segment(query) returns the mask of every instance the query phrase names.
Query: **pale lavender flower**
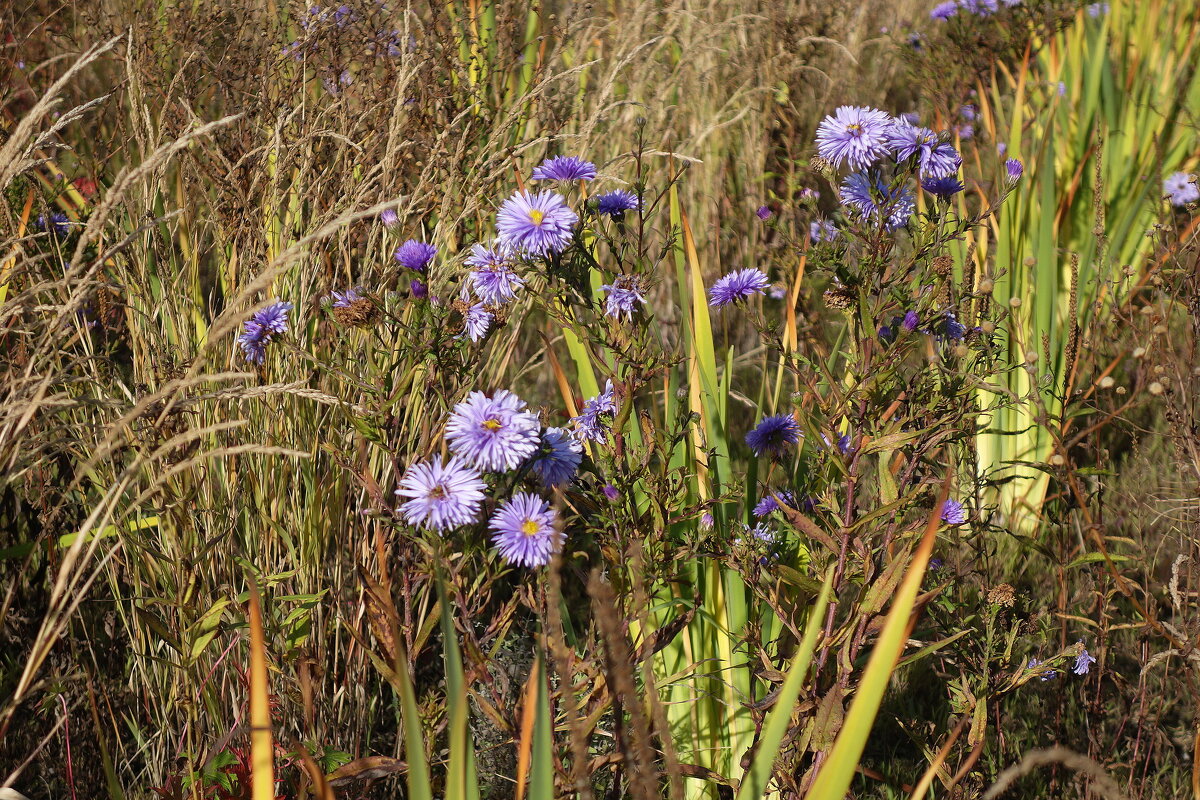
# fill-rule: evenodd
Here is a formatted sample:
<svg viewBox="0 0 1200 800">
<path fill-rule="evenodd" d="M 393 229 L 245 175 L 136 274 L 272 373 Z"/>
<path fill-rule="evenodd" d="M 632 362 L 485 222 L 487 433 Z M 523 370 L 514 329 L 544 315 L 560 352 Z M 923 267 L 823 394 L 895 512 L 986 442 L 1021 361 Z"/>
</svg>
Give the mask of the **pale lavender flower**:
<svg viewBox="0 0 1200 800">
<path fill-rule="evenodd" d="M 626 212 L 639 208 L 640 201 L 636 194 L 627 190 L 616 190 L 599 195 L 595 199 L 597 212 L 608 216 L 614 220 L 622 220 Z"/>
<path fill-rule="evenodd" d="M 978 114 L 976 107 L 971 104 L 965 104 L 959 108 L 960 117 L 961 115 L 965 120 L 973 122 L 977 120 Z"/>
<path fill-rule="evenodd" d="M 877 177 L 873 179 L 862 173 L 856 173 L 847 177 L 842 184 L 842 200 L 844 204 L 857 211 L 863 218 L 878 223 L 882 223 L 887 230 L 894 230 L 906 225 L 916 207 L 913 194 L 906 184 L 890 187 Z"/>
<path fill-rule="evenodd" d="M 842 106 L 820 123 L 816 135 L 819 154 L 837 167 L 845 163 L 855 170 L 861 170 L 873 164 L 887 153 L 887 134 L 894 121 L 886 112 L 867 107 Z"/>
<path fill-rule="evenodd" d="M 942 506 L 940 515 L 942 522 L 948 525 L 957 525 L 964 524 L 967 520 L 967 512 L 963 504 L 953 499 L 947 499 Z"/>
<path fill-rule="evenodd" d="M 332 291 L 329 299 L 332 303 L 332 308 L 346 308 L 363 299 L 363 295 L 359 292 L 359 287 L 353 287 L 344 292 Z"/>
<path fill-rule="evenodd" d="M 1005 166 L 1007 181 L 1009 185 L 1015 185 L 1021 178 L 1023 174 L 1023 165 L 1021 161 L 1017 159 L 1011 158 L 1006 160 Z"/>
<path fill-rule="evenodd" d="M 968 140 L 974 137 L 975 131 L 974 126 L 968 123 L 962 123 L 955 127 L 955 132 L 961 140 Z"/>
<path fill-rule="evenodd" d="M 811 201 L 816 202 L 820 197 L 820 192 L 814 189 L 806 187 L 799 192 L 799 196 L 802 201 Z"/>
<path fill-rule="evenodd" d="M 547 192 L 532 194 L 518 191 L 501 205 L 497 218 L 498 236 L 503 243 L 511 248 L 537 256 L 544 256 L 562 251 L 571 243 L 573 230 L 579 218 L 566 204 L 565 200 L 557 193 Z"/>
<path fill-rule="evenodd" d="M 931 129 L 915 126 L 903 121 L 898 121 L 889 128 L 886 136 L 888 145 L 894 151 L 897 161 L 905 161 L 915 156 L 922 178 L 938 178 L 954 175 L 961 164 L 961 157 L 951 144 L 939 141 L 937 134 Z"/>
<path fill-rule="evenodd" d="M 1181 207 L 1200 200 L 1200 188 L 1194 180 L 1192 175 L 1180 171 L 1169 175 L 1163 182 L 1163 192 L 1174 206 Z"/>
<path fill-rule="evenodd" d="M 958 10 L 958 4 L 957 0 L 946 0 L 933 8 L 930 13 L 930 18 L 941 20 L 946 20 L 956 15 Z"/>
<path fill-rule="evenodd" d="M 478 342 L 488 333 L 494 320 L 494 314 L 488 310 L 483 303 L 477 303 L 470 306 L 464 314 L 464 331 L 473 342 Z"/>
<path fill-rule="evenodd" d="M 1092 664 L 1097 663 L 1097 659 L 1090 655 L 1086 649 L 1082 647 L 1083 644 L 1082 639 L 1079 643 L 1081 650 L 1076 657 L 1072 670 L 1075 675 L 1084 675 L 1088 673 Z"/>
<path fill-rule="evenodd" d="M 439 250 L 436 246 L 410 239 L 399 246 L 394 254 L 394 258 L 401 266 L 417 272 L 424 272 Z"/>
<path fill-rule="evenodd" d="M 501 388 L 491 397 L 477 391 L 470 394 L 468 399 L 457 404 L 447 424 L 446 435 L 451 450 L 472 465 L 484 471 L 506 471 L 514 469 L 537 452 L 541 445 L 540 426 L 537 415 L 526 410 L 526 403 L 510 391 Z"/>
<path fill-rule="evenodd" d="M 637 303 L 645 304 L 646 300 L 640 289 L 640 282 L 637 276 L 625 275 L 617 277 L 613 284 L 600 286 L 607 294 L 605 315 L 619 320 L 623 315 L 627 321 L 631 321 Z"/>
<path fill-rule="evenodd" d="M 612 381 L 607 380 L 605 391 L 587 401 L 580 415 L 572 418 L 571 422 L 575 425 L 574 435 L 580 440 L 588 440 L 602 442 L 606 441 L 609 429 L 618 409 Z"/>
<path fill-rule="evenodd" d="M 768 454 L 780 458 L 789 446 L 797 444 L 802 434 L 799 423 L 788 413 L 765 417 L 746 435 L 745 442 L 758 457 Z"/>
<path fill-rule="evenodd" d="M 717 280 L 710 289 L 710 306 L 717 307 L 745 300 L 756 294 L 764 294 L 769 282 L 767 276 L 760 270 L 756 268 L 747 268 L 730 273 Z"/>
<path fill-rule="evenodd" d="M 611 484 L 605 484 L 601 491 L 610 502 L 616 502 L 620 496 L 620 492 L 616 487 Z"/>
<path fill-rule="evenodd" d="M 919 124 L 920 118 L 919 113 L 915 112 L 905 112 L 898 115 L 898 120 L 902 121 L 910 125 L 915 126 Z"/>
<path fill-rule="evenodd" d="M 813 243 L 828 242 L 834 241 L 838 237 L 839 232 L 836 226 L 832 221 L 826 220 L 815 220 L 810 223 L 810 239 Z"/>
<path fill-rule="evenodd" d="M 380 216 L 380 220 L 385 227 L 392 228 L 399 224 L 399 219 L 397 211 L 391 208 L 388 208 L 383 211 Z"/>
<path fill-rule="evenodd" d="M 536 567 L 548 564 L 561 539 L 557 524 L 557 515 L 546 501 L 536 494 L 528 493 L 517 493 L 511 499 L 500 506 L 489 523 L 494 546 L 505 561 L 521 566 Z"/>
<path fill-rule="evenodd" d="M 524 286 L 524 280 L 515 273 L 512 268 L 511 255 L 501 243 L 488 249 L 480 244 L 473 244 L 472 255 L 466 259 L 466 264 L 475 268 L 469 273 L 475 292 L 486 305 L 502 305 L 514 299 L 518 289 Z"/>
<path fill-rule="evenodd" d="M 1044 682 L 1054 679 L 1057 675 L 1056 670 L 1044 669 L 1036 673 L 1040 680 Z M 1035 658 L 1030 658 L 1026 667 L 1027 670 L 1035 670 L 1043 663 Z"/>
<path fill-rule="evenodd" d="M 562 428 L 550 427 L 542 431 L 540 448 L 529 462 L 529 467 L 547 488 L 568 484 L 574 478 L 582 459 L 582 448 L 579 442 Z"/>
<path fill-rule="evenodd" d="M 559 156 L 547 159 L 531 173 L 531 180 L 570 181 L 576 181 L 580 180 L 589 181 L 596 178 L 596 168 L 593 163 L 574 156 Z"/>
<path fill-rule="evenodd" d="M 399 507 L 400 514 L 410 524 L 441 532 L 451 528 L 473 523 L 483 502 L 485 485 L 478 472 L 453 456 L 447 463 L 440 460 L 421 462 L 410 466 L 401 480 L 395 494 L 409 499 Z"/>
<path fill-rule="evenodd" d="M 961 7 L 968 12 L 980 16 L 988 16 L 998 11 L 998 0 L 959 0 Z"/>
<path fill-rule="evenodd" d="M 1086 8 L 1088 14 L 1092 19 L 1096 19 L 1110 12 L 1110 4 L 1107 2 L 1097 2 L 1089 4 Z"/>
<path fill-rule="evenodd" d="M 704 530 L 710 530 L 714 527 L 715 521 L 713 514 L 706 511 L 701 516 L 699 520 L 699 526 Z"/>
</svg>

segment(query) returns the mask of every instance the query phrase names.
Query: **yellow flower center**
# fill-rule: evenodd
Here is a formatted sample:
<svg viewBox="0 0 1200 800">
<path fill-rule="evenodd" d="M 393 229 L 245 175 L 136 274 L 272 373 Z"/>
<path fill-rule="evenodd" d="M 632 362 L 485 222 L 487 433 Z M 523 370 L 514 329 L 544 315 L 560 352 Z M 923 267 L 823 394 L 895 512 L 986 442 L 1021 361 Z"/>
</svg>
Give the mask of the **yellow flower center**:
<svg viewBox="0 0 1200 800">
<path fill-rule="evenodd" d="M 862 130 L 861 126 L 857 123 L 852 123 L 847 126 L 847 131 L 851 133 L 857 133 Z"/>
<path fill-rule="evenodd" d="M 521 532 L 527 536 L 535 536 L 539 531 L 540 527 L 537 522 L 531 519 L 527 519 L 521 526 Z"/>
<path fill-rule="evenodd" d="M 538 209 L 531 209 L 529 212 L 529 216 L 534 225 L 540 226 L 542 224 L 544 217 L 544 212 Z"/>
<path fill-rule="evenodd" d="M 482 422 L 482 427 L 492 432 L 499 430 L 502 426 L 502 424 L 497 418 L 489 418 Z"/>
</svg>

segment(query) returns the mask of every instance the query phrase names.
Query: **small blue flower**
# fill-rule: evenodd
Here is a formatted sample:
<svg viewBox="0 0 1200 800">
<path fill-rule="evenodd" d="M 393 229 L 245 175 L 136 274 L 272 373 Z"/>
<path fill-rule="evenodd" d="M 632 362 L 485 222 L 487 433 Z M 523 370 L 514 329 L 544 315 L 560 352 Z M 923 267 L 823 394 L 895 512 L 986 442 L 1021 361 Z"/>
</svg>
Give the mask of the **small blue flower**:
<svg viewBox="0 0 1200 800">
<path fill-rule="evenodd" d="M 607 293 L 605 315 L 619 320 L 623 315 L 627 321 L 631 321 L 637 303 L 645 304 L 646 300 L 640 289 L 640 282 L 636 276 L 624 275 L 618 277 L 612 284 L 599 287 Z"/>
<path fill-rule="evenodd" d="M 762 205 L 756 211 L 756 215 L 758 219 L 764 221 L 768 219 L 772 216 L 772 212 L 768 206 Z"/>
<path fill-rule="evenodd" d="M 891 188 L 879 178 L 873 179 L 862 173 L 855 173 L 846 178 L 841 186 L 843 203 L 858 212 L 863 218 L 878 223 L 882 222 L 887 230 L 894 230 L 906 225 L 916 207 L 912 191 L 904 183 Z"/>
<path fill-rule="evenodd" d="M 572 481 L 582 460 L 582 448 L 579 442 L 571 436 L 563 428 L 551 427 L 542 431 L 540 448 L 531 459 L 529 463 L 530 468 L 547 488 L 565 485 Z"/>
<path fill-rule="evenodd" d="M 793 509 L 797 508 L 795 496 L 791 491 L 781 491 L 767 494 L 755 505 L 752 511 L 753 515 L 757 517 L 765 517 L 780 509 L 780 504 L 776 498 L 783 501 L 786 506 Z"/>
<path fill-rule="evenodd" d="M 1023 172 L 1023 164 L 1019 159 L 1006 159 L 1005 166 L 1008 185 L 1015 185 L 1021 179 Z"/>
<path fill-rule="evenodd" d="M 407 240 L 394 253 L 395 260 L 404 267 L 417 272 L 424 272 L 439 250 L 436 246 L 414 240 Z"/>
<path fill-rule="evenodd" d="M 903 329 L 907 332 L 911 332 L 919 326 L 920 322 L 919 316 L 915 311 L 907 310 L 903 318 L 902 323 Z"/>
<path fill-rule="evenodd" d="M 53 236 L 57 238 L 64 238 L 70 234 L 70 222 L 68 217 L 64 212 L 58 211 L 49 213 L 48 223 L 46 215 L 38 215 L 36 222 L 37 226 L 40 230 L 47 231 Z"/>
<path fill-rule="evenodd" d="M 789 446 L 797 444 L 802 435 L 799 423 L 789 414 L 782 414 L 765 417 L 745 437 L 746 443 L 758 457 L 768 454 L 778 457 L 783 455 Z"/>
<path fill-rule="evenodd" d="M 392 228 L 399 224 L 399 219 L 397 211 L 391 207 L 383 211 L 380 216 L 380 220 L 385 227 Z"/>
<path fill-rule="evenodd" d="M 606 498 L 611 502 L 615 502 L 620 496 L 619 490 L 611 484 L 605 484 L 602 491 Z"/>
<path fill-rule="evenodd" d="M 832 221 L 824 220 L 815 220 L 810 223 L 810 239 L 812 243 L 829 242 L 833 241 L 838 237 L 839 232 L 836 226 Z"/>
<path fill-rule="evenodd" d="M 614 220 L 622 220 L 626 212 L 639 208 L 640 201 L 636 194 L 627 190 L 615 190 L 595 197 L 595 202 L 598 213 L 608 216 Z"/>
<path fill-rule="evenodd" d="M 1163 193 L 1175 207 L 1181 207 L 1200 200 L 1200 188 L 1194 180 L 1192 175 L 1181 171 L 1170 174 L 1163 182 Z"/>
<path fill-rule="evenodd" d="M 1045 669 L 1036 673 L 1040 680 L 1044 682 L 1054 679 L 1057 675 L 1056 670 Z M 1026 667 L 1027 670 L 1035 670 L 1043 663 L 1035 658 L 1030 658 Z"/>
<path fill-rule="evenodd" d="M 244 323 L 244 332 L 238 337 L 238 344 L 242 349 L 246 360 L 261 365 L 265 359 L 265 348 L 275 336 L 285 333 L 288 327 L 288 312 L 293 309 L 293 303 L 276 301 L 266 307 L 254 313 L 250 319 Z"/>
<path fill-rule="evenodd" d="M 940 3 L 931 10 L 930 15 L 931 19 L 946 20 L 956 15 L 958 10 L 958 4 L 957 0 L 945 0 L 945 2 Z"/>
<path fill-rule="evenodd" d="M 924 190 L 934 195 L 943 200 L 947 200 L 955 194 L 964 191 L 964 187 L 963 183 L 953 176 L 931 179 L 923 179 L 920 184 Z"/>
</svg>

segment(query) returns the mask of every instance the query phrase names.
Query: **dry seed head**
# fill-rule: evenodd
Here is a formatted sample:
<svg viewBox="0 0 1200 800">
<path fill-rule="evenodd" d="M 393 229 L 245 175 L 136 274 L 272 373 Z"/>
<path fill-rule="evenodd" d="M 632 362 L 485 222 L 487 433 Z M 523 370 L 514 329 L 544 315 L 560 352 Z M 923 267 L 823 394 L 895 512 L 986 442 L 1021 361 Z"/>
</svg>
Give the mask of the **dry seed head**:
<svg viewBox="0 0 1200 800">
<path fill-rule="evenodd" d="M 1156 335 L 1161 335 L 1166 334 L 1167 330 L 1166 326 L 1160 324 L 1155 326 L 1152 330 L 1152 333 Z"/>
<path fill-rule="evenodd" d="M 1031 256 L 1025 258 L 1023 262 L 1024 266 L 1028 267 L 1032 267 L 1036 265 L 1036 259 Z"/>
<path fill-rule="evenodd" d="M 1146 348 L 1139 346 L 1132 351 L 1132 357 L 1136 359 L 1142 359 L 1146 354 Z"/>
<path fill-rule="evenodd" d="M 932 262 L 932 266 L 935 273 L 942 277 L 946 277 L 950 275 L 953 267 L 953 260 L 950 256 L 942 255 L 934 258 Z"/>
<path fill-rule="evenodd" d="M 990 321 L 986 321 L 981 324 L 980 328 L 982 333 L 989 335 L 995 332 L 996 326 L 994 322 Z"/>
<path fill-rule="evenodd" d="M 1156 375 L 1162 375 L 1165 371 L 1165 367 L 1162 365 L 1155 365 L 1153 370 Z"/>
<path fill-rule="evenodd" d="M 347 326 L 367 326 L 373 323 L 378 317 L 378 310 L 372 301 L 367 298 L 360 298 L 343 307 L 337 307 L 333 309 L 333 316 L 338 323 Z"/>
<path fill-rule="evenodd" d="M 957 358 L 964 358 L 968 355 L 969 351 L 965 344 L 959 344 L 954 348 L 953 353 Z"/>
<path fill-rule="evenodd" d="M 1049 465 L 1057 467 L 1063 466 L 1066 462 L 1066 461 L 1063 455 L 1059 453 L 1053 453 L 1048 460 Z"/>
<path fill-rule="evenodd" d="M 1015 297 L 1010 298 L 1009 303 L 1010 307 L 1014 308 L 1014 309 L 1019 307 L 1022 305 L 1022 301 L 1020 297 Z"/>
<path fill-rule="evenodd" d="M 1147 386 L 1147 389 L 1151 395 L 1158 396 L 1162 394 L 1165 390 L 1163 384 L 1157 381 L 1154 381 Z"/>
<path fill-rule="evenodd" d="M 825 290 L 824 294 L 825 301 L 828 307 L 843 310 L 852 307 L 856 299 L 856 295 L 848 289 L 843 287 L 836 287 Z"/>
<path fill-rule="evenodd" d="M 1030 350 L 1025 353 L 1024 360 L 1026 364 L 1033 364 L 1037 363 L 1038 359 L 1038 355 L 1036 351 Z"/>
<path fill-rule="evenodd" d="M 994 288 L 994 282 L 992 278 L 988 277 L 983 277 L 978 284 L 978 293 L 984 295 L 991 294 Z"/>
<path fill-rule="evenodd" d="M 1106 389 L 1110 388 L 1115 384 L 1115 380 L 1110 376 L 1107 375 L 1100 378 L 1097 385 L 1102 389 Z"/>
<path fill-rule="evenodd" d="M 987 594 L 987 600 L 989 603 L 999 605 L 1003 607 L 1011 608 L 1015 602 L 1015 592 L 1012 586 L 1006 583 L 1002 583 L 994 587 L 990 588 Z"/>
<path fill-rule="evenodd" d="M 1118 386 L 1115 391 L 1117 395 L 1123 395 L 1127 393 L 1126 387 L 1122 386 Z"/>
</svg>

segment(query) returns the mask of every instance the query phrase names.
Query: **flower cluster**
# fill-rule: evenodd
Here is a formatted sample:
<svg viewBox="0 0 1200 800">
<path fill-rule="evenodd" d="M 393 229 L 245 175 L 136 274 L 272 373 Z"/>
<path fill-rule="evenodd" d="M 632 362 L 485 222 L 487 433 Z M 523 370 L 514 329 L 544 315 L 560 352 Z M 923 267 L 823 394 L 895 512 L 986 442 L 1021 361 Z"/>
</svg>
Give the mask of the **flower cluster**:
<svg viewBox="0 0 1200 800">
<path fill-rule="evenodd" d="M 1163 180 L 1163 193 L 1174 207 L 1182 207 L 1200 200 L 1200 186 L 1197 185 L 1196 176 L 1183 172 L 1175 172 Z"/>
<path fill-rule="evenodd" d="M 906 226 L 916 208 L 915 196 L 907 181 L 909 174 L 916 174 L 924 190 L 943 200 L 964 189 L 956 176 L 962 162 L 961 156 L 951 143 L 931 129 L 919 126 L 913 117 L 905 115 L 895 118 L 880 110 L 867 107 L 842 106 L 820 123 L 816 137 L 818 154 L 834 168 L 848 167 L 851 171 L 841 183 L 842 203 L 859 218 L 890 231 Z M 815 222 L 809 238 L 820 242 L 819 231 Z"/>
<path fill-rule="evenodd" d="M 447 422 L 445 438 L 453 455 L 447 462 L 437 458 L 412 464 L 401 479 L 396 494 L 405 499 L 397 511 L 410 524 L 440 533 L 477 522 L 486 496 L 484 473 L 503 473 L 526 469 L 546 487 L 564 486 L 573 480 L 582 460 L 582 446 L 561 428 L 543 428 L 537 415 L 527 409 L 525 401 L 503 388 L 490 395 L 475 391 L 456 405 Z M 504 561 L 532 568 L 547 563 L 561 543 L 559 518 L 547 502 L 536 493 L 519 492 L 499 505 L 489 522 L 493 543 Z"/>
<path fill-rule="evenodd" d="M 261 365 L 265 362 L 266 347 L 276 336 L 288 332 L 288 314 L 293 308 L 293 303 L 276 301 L 254 313 L 250 319 L 244 323 L 244 330 L 237 340 L 246 360 Z"/>
<path fill-rule="evenodd" d="M 606 441 L 612 422 L 618 410 L 613 385 L 610 379 L 606 384 L 605 391 L 587 401 L 581 414 L 570 420 L 575 427 L 575 435 L 580 441 L 587 440 L 601 442 Z"/>
</svg>

